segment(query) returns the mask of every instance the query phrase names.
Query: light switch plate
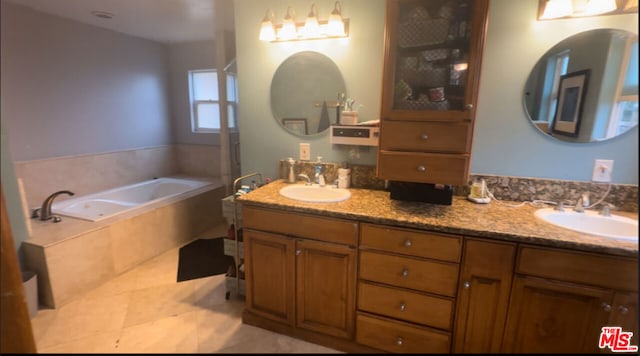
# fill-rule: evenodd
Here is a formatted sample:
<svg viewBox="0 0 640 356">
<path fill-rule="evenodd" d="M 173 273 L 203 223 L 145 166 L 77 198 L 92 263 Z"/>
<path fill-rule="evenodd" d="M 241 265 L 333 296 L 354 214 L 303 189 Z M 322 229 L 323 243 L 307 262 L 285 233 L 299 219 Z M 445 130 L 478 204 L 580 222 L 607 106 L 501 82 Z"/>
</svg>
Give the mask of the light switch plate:
<svg viewBox="0 0 640 356">
<path fill-rule="evenodd" d="M 310 160 L 310 144 L 308 143 L 300 143 L 299 155 L 299 159 L 302 160 L 306 160 L 306 161 Z"/>
<path fill-rule="evenodd" d="M 592 178 L 592 181 L 597 182 L 611 182 L 611 177 L 613 165 L 614 160 L 604 160 L 596 159 L 595 161 Z"/>
</svg>

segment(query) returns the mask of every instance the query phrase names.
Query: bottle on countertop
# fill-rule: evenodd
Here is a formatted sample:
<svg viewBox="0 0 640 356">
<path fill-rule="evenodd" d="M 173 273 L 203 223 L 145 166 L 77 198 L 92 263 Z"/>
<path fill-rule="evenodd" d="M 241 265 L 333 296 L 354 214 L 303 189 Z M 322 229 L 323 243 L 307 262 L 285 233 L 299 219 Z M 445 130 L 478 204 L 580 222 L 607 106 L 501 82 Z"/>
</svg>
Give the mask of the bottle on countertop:
<svg viewBox="0 0 640 356">
<path fill-rule="evenodd" d="M 315 171 L 314 178 L 314 182 L 319 185 L 324 186 L 325 184 L 324 175 L 324 168 L 322 164 L 322 156 L 317 156 L 317 158 L 314 169 Z"/>
<path fill-rule="evenodd" d="M 288 168 L 288 177 L 287 182 L 290 183 L 295 183 L 296 181 L 295 173 L 294 170 L 295 160 L 291 157 L 290 156 L 287 160 Z"/>
</svg>

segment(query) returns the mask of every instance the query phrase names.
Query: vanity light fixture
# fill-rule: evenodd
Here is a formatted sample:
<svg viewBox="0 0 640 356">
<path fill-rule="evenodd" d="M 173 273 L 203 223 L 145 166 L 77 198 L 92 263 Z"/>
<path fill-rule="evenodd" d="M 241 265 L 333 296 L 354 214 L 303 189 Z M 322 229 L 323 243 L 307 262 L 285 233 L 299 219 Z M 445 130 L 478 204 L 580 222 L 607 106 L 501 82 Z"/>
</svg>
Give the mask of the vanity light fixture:
<svg viewBox="0 0 640 356">
<path fill-rule="evenodd" d="M 624 3 L 624 6 L 618 6 L 616 0 L 539 0 L 538 20 L 543 20 L 563 18 L 572 18 L 593 16 L 600 15 L 610 15 L 637 12 L 637 0 L 618 0 L 618 2 Z"/>
<path fill-rule="evenodd" d="M 283 20 L 281 24 L 275 25 L 273 19 L 273 13 L 269 8 L 262 21 L 259 38 L 261 41 L 276 42 L 291 41 L 348 37 L 348 29 L 349 19 L 342 19 L 340 2 L 336 1 L 333 9 L 328 20 L 318 20 L 318 11 L 315 3 L 311 5 L 311 8 L 305 21 L 299 23 L 295 21 L 295 12 L 292 7 L 288 7 Z"/>
</svg>

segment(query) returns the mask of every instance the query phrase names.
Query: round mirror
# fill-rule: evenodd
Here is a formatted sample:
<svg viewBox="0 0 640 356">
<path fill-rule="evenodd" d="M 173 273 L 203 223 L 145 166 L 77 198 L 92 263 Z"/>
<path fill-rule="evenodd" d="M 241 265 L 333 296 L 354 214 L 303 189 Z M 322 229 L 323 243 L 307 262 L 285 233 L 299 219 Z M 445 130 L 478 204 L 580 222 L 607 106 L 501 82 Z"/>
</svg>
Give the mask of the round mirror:
<svg viewBox="0 0 640 356">
<path fill-rule="evenodd" d="M 561 41 L 543 55 L 532 70 L 526 83 L 524 94 L 524 107 L 530 121 L 543 133 L 563 141 L 581 143 L 601 141 L 613 138 L 630 130 L 638 124 L 638 36 L 630 32 L 613 29 L 597 29 L 579 33 Z"/>
<path fill-rule="evenodd" d="M 330 124 L 336 124 L 342 107 L 339 104 L 341 94 L 346 93 L 345 84 L 337 65 L 328 57 L 320 53 L 311 51 L 305 51 L 294 54 L 285 60 L 277 69 L 271 82 L 271 106 L 274 115 L 279 124 L 293 134 L 304 136 L 318 134 L 328 129 Z"/>
</svg>

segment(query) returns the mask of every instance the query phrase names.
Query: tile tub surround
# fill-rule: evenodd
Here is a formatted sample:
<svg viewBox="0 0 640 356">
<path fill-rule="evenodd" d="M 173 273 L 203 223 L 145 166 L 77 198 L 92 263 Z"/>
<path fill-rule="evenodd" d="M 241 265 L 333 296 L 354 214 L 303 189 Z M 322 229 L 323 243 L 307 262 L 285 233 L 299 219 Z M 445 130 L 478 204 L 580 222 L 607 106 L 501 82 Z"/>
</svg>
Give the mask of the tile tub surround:
<svg viewBox="0 0 640 356">
<path fill-rule="evenodd" d="M 219 159 L 220 155 L 220 146 L 206 145 L 177 144 L 164 146 L 92 154 L 68 156 L 26 161 L 18 161 L 14 162 L 17 177 L 23 180 L 26 201 L 30 209 L 39 207 L 47 196 L 58 190 L 70 190 L 79 196 L 85 195 L 158 177 L 180 174 L 195 176 L 203 176 L 216 177 L 220 175 Z M 63 195 L 55 201 L 67 199 Z"/>
<path fill-rule="evenodd" d="M 609 187 L 609 183 L 602 183 L 534 178 L 470 174 L 470 183 L 476 178 L 486 180 L 487 187 L 497 199 L 517 202 L 537 200 L 543 200 L 557 202 L 564 200 L 574 201 L 584 192 L 590 192 L 591 203 L 594 203 L 603 197 Z M 628 212 L 638 212 L 638 186 L 626 184 L 611 184 L 611 189 L 603 201 L 614 205 L 616 210 Z M 376 167 L 363 165 L 348 165 L 352 170 L 352 183 L 350 187 L 381 190 L 385 190 L 385 181 L 376 177 Z M 315 163 L 311 161 L 296 161 L 295 168 L 295 174 L 304 173 L 313 178 Z M 337 169 L 342 166 L 337 163 L 324 162 L 326 182 L 333 182 L 337 177 Z M 467 186 L 454 186 L 454 195 L 466 197 L 471 189 Z M 281 179 L 286 179 L 282 172 L 287 172 L 282 168 L 287 166 L 284 160 L 280 160 L 280 165 Z"/>
<path fill-rule="evenodd" d="M 214 185 L 206 186 L 168 199 L 162 202 L 128 212 L 100 221 L 94 222 L 66 217 L 59 224 L 46 221 L 32 220 L 33 236 L 22 244 L 26 269 L 35 271 L 38 275 L 39 300 L 41 305 L 57 308 L 65 304 L 75 296 L 93 288 L 170 249 L 190 241 L 196 236 L 219 223 L 223 222 L 221 200 L 226 195 L 224 186 L 216 180 Z"/>
<path fill-rule="evenodd" d="M 238 201 L 244 204 L 318 214 L 367 222 L 423 229 L 432 231 L 523 243 L 624 256 L 638 256 L 638 242 L 612 239 L 571 231 L 540 221 L 534 217 L 535 207 L 524 205 L 513 207 L 495 202 L 487 204 L 475 204 L 460 196 L 455 196 L 452 205 L 442 205 L 391 200 L 388 192 L 382 190 L 364 189 L 350 189 L 352 195 L 350 199 L 335 203 L 310 203 L 292 200 L 279 195 L 280 188 L 289 185 L 283 180 L 278 180 L 239 197 Z M 638 219 L 637 213 L 615 212 L 620 215 Z"/>
</svg>

